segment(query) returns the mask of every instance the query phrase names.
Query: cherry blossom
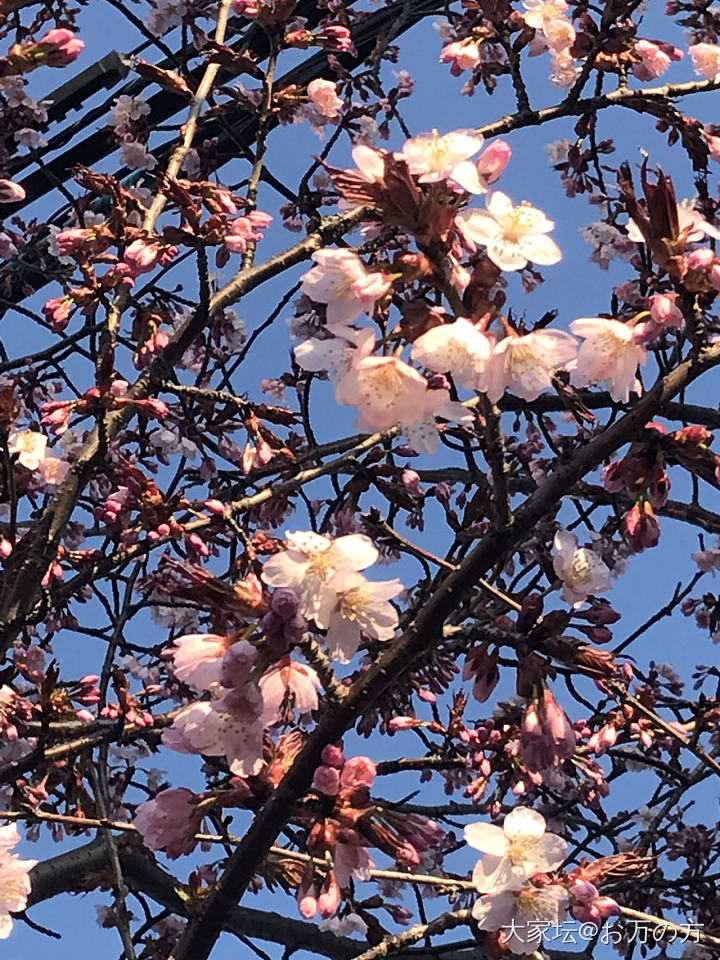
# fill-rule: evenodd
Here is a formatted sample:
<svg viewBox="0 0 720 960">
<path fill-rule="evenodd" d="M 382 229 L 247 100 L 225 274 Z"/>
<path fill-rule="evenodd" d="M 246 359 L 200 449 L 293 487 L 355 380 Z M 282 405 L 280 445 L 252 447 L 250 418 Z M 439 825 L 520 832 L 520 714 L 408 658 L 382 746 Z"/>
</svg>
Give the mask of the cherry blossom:
<svg viewBox="0 0 720 960">
<path fill-rule="evenodd" d="M 329 324 L 349 324 L 364 312 L 372 312 L 375 302 L 386 293 L 392 282 L 391 278 L 379 272 L 368 272 L 359 256 L 350 250 L 340 249 L 324 249 L 313 253 L 312 258 L 317 265 L 302 276 L 302 292 L 315 301 L 327 304 L 327 319 Z"/>
<path fill-rule="evenodd" d="M 566 0 L 523 0 L 523 4 L 525 11 L 523 15 L 526 25 L 538 30 L 545 31 L 547 25 L 562 17 L 567 9 L 567 4 Z"/>
<path fill-rule="evenodd" d="M 567 847 L 566 841 L 557 835 L 546 833 L 546 820 L 537 811 L 521 806 L 511 811 L 505 818 L 502 828 L 491 824 L 481 822 L 469 824 L 465 827 L 464 836 L 467 843 L 485 855 L 476 865 L 471 880 L 479 893 L 494 893 L 505 890 L 520 890 L 529 878 L 540 872 L 549 872 L 558 868 L 565 858 Z"/>
<path fill-rule="evenodd" d="M 538 931 L 558 926 L 566 915 L 569 897 L 565 888 L 556 883 L 547 886 L 537 887 L 529 885 L 517 890 L 509 890 L 484 896 L 473 905 L 472 914 L 480 929 L 492 931 L 507 930 L 502 937 L 503 944 L 510 953 L 520 955 L 534 954 L 541 945 L 538 939 Z"/>
<path fill-rule="evenodd" d="M 689 46 L 688 51 L 692 61 L 695 72 L 709 80 L 715 82 L 720 78 L 720 46 L 704 42 Z"/>
<path fill-rule="evenodd" d="M 28 874 L 37 863 L 37 860 L 24 860 L 9 852 L 21 839 L 15 824 L 0 827 L 0 939 L 6 939 L 10 936 L 13 926 L 13 917 L 9 914 L 22 912 L 25 908 L 31 891 L 31 884 Z"/>
<path fill-rule="evenodd" d="M 553 542 L 553 566 L 556 574 L 563 582 L 563 594 L 566 601 L 576 608 L 582 606 L 588 596 L 604 592 L 610 589 L 610 570 L 599 555 L 592 549 L 585 547 L 579 547 L 577 537 L 568 530 L 560 529 L 556 532 Z"/>
<path fill-rule="evenodd" d="M 502 270 L 516 270 L 524 268 L 530 261 L 543 265 L 551 265 L 560 261 L 562 254 L 556 243 L 547 235 L 554 227 L 554 222 L 548 219 L 541 211 L 524 202 L 514 207 L 509 197 L 499 191 L 493 191 L 486 200 L 487 212 L 475 209 L 461 210 L 456 217 L 456 225 L 464 241 L 473 249 L 478 245 L 484 245 L 491 260 Z"/>
<path fill-rule="evenodd" d="M 477 171 L 470 159 L 482 148 L 484 138 L 471 130 L 457 130 L 442 136 L 435 130 L 419 135 L 406 141 L 401 152 L 395 154 L 396 158 L 405 160 L 411 173 L 418 177 L 419 183 L 434 183 L 449 179 L 472 191 L 477 187 Z"/>
<path fill-rule="evenodd" d="M 223 659 L 227 651 L 229 642 L 227 637 L 214 634 L 190 634 L 178 637 L 173 641 L 174 647 L 172 652 L 173 672 L 178 679 L 199 689 L 207 690 L 220 681 L 220 672 Z"/>
<path fill-rule="evenodd" d="M 485 368 L 491 352 L 491 341 L 477 326 L 465 318 L 458 318 L 451 324 L 445 324 L 432 328 L 413 342 L 412 359 L 431 370 L 441 373 L 449 371 L 457 385 L 470 389 L 482 390 L 485 379 Z"/>
<path fill-rule="evenodd" d="M 300 609 L 305 616 L 314 617 L 322 609 L 328 598 L 333 602 L 336 594 L 330 582 L 339 571 L 361 571 L 376 562 L 379 554 L 369 538 L 361 534 L 352 534 L 333 539 L 311 532 L 295 531 L 286 533 L 287 549 L 266 560 L 263 569 L 263 579 L 269 586 L 290 588 L 296 593 L 300 601 Z"/>
<path fill-rule="evenodd" d="M 647 350 L 636 342 L 633 328 L 612 318 L 578 318 L 570 324 L 570 328 L 574 334 L 584 339 L 577 356 L 577 364 L 572 379 L 575 384 L 607 382 L 611 397 L 617 402 L 628 403 L 630 391 L 641 393 L 636 374 L 637 366 L 647 364 Z"/>
<path fill-rule="evenodd" d="M 319 78 L 308 83 L 307 93 L 316 111 L 324 118 L 333 119 L 338 117 L 343 106 L 343 101 L 337 94 L 337 84 L 332 81 Z"/>
<path fill-rule="evenodd" d="M 455 76 L 459 76 L 463 71 L 475 69 L 481 61 L 480 45 L 474 39 L 464 39 L 464 40 L 452 42 L 443 47 L 440 57 L 440 62 L 451 64 L 451 73 Z"/>
<path fill-rule="evenodd" d="M 199 828 L 203 816 L 198 804 L 200 798 L 188 789 L 183 787 L 163 790 L 152 799 L 141 804 L 137 807 L 134 819 L 134 824 L 143 837 L 144 842 L 153 850 L 166 852 L 169 858 L 175 859 L 192 851 L 196 845 L 195 834 Z"/>
<path fill-rule="evenodd" d="M 401 593 L 404 588 L 399 580 L 371 582 L 358 572 L 345 570 L 337 573 L 329 583 L 322 603 L 315 615 L 315 621 L 319 627 L 327 629 L 326 643 L 331 658 L 344 663 L 350 662 L 359 647 L 362 632 L 379 641 L 392 640 L 399 618 L 395 609 L 388 601 Z"/>
<path fill-rule="evenodd" d="M 341 776 L 341 785 L 343 789 L 372 788 L 376 773 L 376 766 L 370 758 L 365 756 L 357 756 L 347 760 L 343 768 Z"/>
<path fill-rule="evenodd" d="M 559 330 L 539 330 L 523 336 L 511 333 L 494 346 L 486 368 L 486 387 L 488 398 L 493 402 L 497 402 L 506 389 L 527 400 L 535 399 L 545 389 L 550 387 L 552 371 L 562 367 L 576 357 L 577 343 L 570 334 Z"/>
<path fill-rule="evenodd" d="M 315 671 L 307 665 L 285 658 L 260 677 L 259 686 L 263 699 L 263 722 L 266 726 L 275 723 L 280 717 L 281 706 L 289 694 L 293 694 L 293 705 L 299 714 L 305 714 L 318 709 L 318 693 L 322 689 L 320 681 Z"/>
<path fill-rule="evenodd" d="M 434 410 L 438 398 L 429 396 L 427 381 L 418 371 L 395 355 L 381 356 L 371 355 L 374 343 L 369 338 L 359 345 L 352 357 L 350 370 L 336 383 L 336 399 L 339 404 L 358 407 L 358 427 L 369 432 L 383 431 L 402 423 L 410 423 L 428 416 Z M 440 402 L 448 401 L 449 397 L 446 393 Z"/>
<path fill-rule="evenodd" d="M 56 486 L 64 480 L 70 468 L 69 462 L 53 456 L 45 456 L 39 463 L 38 470 L 44 481 L 48 486 Z"/>
<path fill-rule="evenodd" d="M 165 746 L 178 752 L 226 757 L 232 773 L 241 776 L 256 775 L 263 766 L 263 699 L 258 687 L 249 684 L 243 689 L 227 691 L 223 698 L 212 701 L 199 701 L 181 709 L 174 719 L 172 726 L 163 730 L 162 741 Z"/>
<path fill-rule="evenodd" d="M 17 456 L 17 462 L 27 469 L 32 471 L 37 470 L 44 459 L 47 445 L 47 438 L 41 433 L 34 431 L 19 431 L 10 434 L 8 445 L 9 454 Z"/>
<path fill-rule="evenodd" d="M 638 61 L 633 64 L 632 69 L 635 76 L 642 81 L 649 81 L 658 78 L 663 75 L 673 61 L 682 60 L 684 55 L 682 51 L 670 44 L 641 39 L 634 44 L 633 53 L 638 57 Z"/>
</svg>

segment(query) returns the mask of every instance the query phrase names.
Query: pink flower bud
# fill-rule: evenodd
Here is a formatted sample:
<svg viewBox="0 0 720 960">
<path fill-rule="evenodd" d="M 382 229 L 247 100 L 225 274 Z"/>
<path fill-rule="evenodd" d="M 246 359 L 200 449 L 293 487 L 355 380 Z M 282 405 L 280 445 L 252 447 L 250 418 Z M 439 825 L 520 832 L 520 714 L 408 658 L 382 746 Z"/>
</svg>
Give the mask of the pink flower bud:
<svg viewBox="0 0 720 960">
<path fill-rule="evenodd" d="M 335 914 L 341 902 L 341 891 L 333 870 L 326 875 L 321 894 L 317 900 L 318 910 L 323 918 L 328 918 Z"/>
<path fill-rule="evenodd" d="M 623 523 L 624 530 L 627 540 L 634 551 L 639 552 L 647 548 L 656 546 L 660 537 L 660 525 L 655 515 L 651 504 L 646 500 L 635 504 L 625 517 Z"/>
<path fill-rule="evenodd" d="M 204 501 L 205 508 L 214 514 L 222 516 L 225 514 L 225 505 L 219 500 L 213 498 Z"/>
<path fill-rule="evenodd" d="M 329 796 L 336 796 L 340 788 L 340 773 L 338 769 L 334 767 L 324 766 L 319 766 L 315 772 L 313 783 L 314 788 Z"/>
<path fill-rule="evenodd" d="M 410 729 L 422 725 L 423 721 L 407 716 L 393 717 L 388 723 L 388 727 L 390 730 L 397 731 Z"/>
<path fill-rule="evenodd" d="M 21 201 L 25 199 L 26 193 L 23 187 L 19 184 L 7 179 L 0 179 L 0 203 L 12 203 Z"/>
<path fill-rule="evenodd" d="M 160 256 L 161 251 L 161 247 L 159 243 L 142 239 L 138 239 L 129 244 L 125 251 L 124 262 L 135 274 L 138 274 L 150 271 L 156 264 Z"/>
<path fill-rule="evenodd" d="M 56 67 L 62 67 L 68 65 L 76 60 L 84 48 L 84 41 L 77 37 L 72 31 L 62 28 L 56 28 L 49 31 L 39 39 L 37 46 L 41 61 L 47 66 Z"/>
<path fill-rule="evenodd" d="M 651 317 L 657 324 L 669 327 L 674 327 L 678 329 L 682 329 L 685 323 L 684 318 L 682 313 L 676 305 L 677 293 L 670 293 L 668 294 L 659 294 L 651 297 Z"/>
<path fill-rule="evenodd" d="M 345 763 L 342 747 L 334 744 L 328 744 L 323 750 L 321 756 L 324 765 L 341 769 Z"/>
<path fill-rule="evenodd" d="M 478 173 L 488 183 L 492 183 L 499 179 L 506 168 L 511 158 L 512 152 L 510 145 L 504 140 L 494 140 L 486 146 L 476 162 Z"/>
</svg>

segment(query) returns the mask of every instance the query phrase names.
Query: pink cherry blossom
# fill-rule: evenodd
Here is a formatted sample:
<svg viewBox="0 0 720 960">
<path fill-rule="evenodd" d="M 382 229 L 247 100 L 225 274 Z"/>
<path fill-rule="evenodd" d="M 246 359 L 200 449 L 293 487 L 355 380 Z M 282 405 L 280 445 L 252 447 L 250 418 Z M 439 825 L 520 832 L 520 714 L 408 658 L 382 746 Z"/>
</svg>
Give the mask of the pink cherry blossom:
<svg viewBox="0 0 720 960">
<path fill-rule="evenodd" d="M 336 768 L 323 765 L 316 769 L 313 780 L 313 787 L 329 796 L 336 796 L 340 789 L 340 771 Z"/>
<path fill-rule="evenodd" d="M 563 594 L 566 601 L 576 608 L 581 606 L 589 596 L 607 591 L 610 587 L 610 570 L 597 553 L 586 547 L 579 547 L 577 537 L 568 530 L 561 529 L 556 532 L 553 542 L 553 564 L 556 575 L 563 581 Z"/>
<path fill-rule="evenodd" d="M 481 62 L 480 44 L 472 38 L 451 42 L 443 47 L 440 56 L 440 63 L 451 63 L 451 73 L 455 76 L 459 76 L 463 71 L 474 70 Z"/>
<path fill-rule="evenodd" d="M 412 359 L 431 370 L 440 373 L 449 372 L 457 385 L 470 389 L 483 390 L 485 378 L 485 368 L 491 352 L 491 341 L 478 327 L 465 318 L 457 318 L 454 323 L 434 327 L 413 341 Z"/>
<path fill-rule="evenodd" d="M 312 668 L 286 657 L 260 678 L 259 685 L 263 698 L 263 721 L 265 725 L 271 725 L 279 719 L 281 707 L 290 693 L 294 698 L 294 708 L 300 714 L 305 714 L 318 709 L 318 693 L 322 688 L 319 678 Z"/>
<path fill-rule="evenodd" d="M 640 81 L 648 81 L 656 79 L 663 75 L 672 61 L 678 61 L 684 58 L 683 52 L 669 43 L 641 39 L 634 44 L 633 54 L 639 58 L 632 66 L 633 73 Z"/>
<path fill-rule="evenodd" d="M 332 580 L 339 571 L 361 571 L 376 562 L 379 554 L 369 538 L 361 534 L 350 534 L 334 540 L 311 532 L 286 532 L 287 549 L 268 559 L 263 568 L 263 579 L 269 586 L 290 588 L 295 591 L 300 601 L 300 610 L 306 617 L 314 617 L 327 601 L 327 596 L 334 600 L 335 592 L 331 585 Z"/>
<path fill-rule="evenodd" d="M 141 804 L 137 808 L 134 819 L 134 824 L 142 836 L 145 843 L 152 850 L 165 852 L 169 858 L 174 859 L 191 852 L 196 845 L 195 835 L 202 819 L 202 813 L 198 807 L 199 797 L 187 788 L 175 788 L 162 791 L 152 799 Z"/>
<path fill-rule="evenodd" d="M 619 906 L 615 900 L 606 896 L 602 896 L 593 884 L 584 880 L 576 880 L 570 888 L 569 893 L 572 899 L 571 913 L 580 923 L 592 923 L 600 927 L 607 918 L 620 915 L 621 911 Z"/>
<path fill-rule="evenodd" d="M 397 158 L 405 161 L 411 173 L 418 177 L 419 183 L 434 183 L 449 179 L 453 180 L 465 187 L 466 180 L 470 185 L 470 190 L 477 182 L 477 171 L 470 158 L 478 152 L 484 143 L 483 137 L 472 130 L 457 130 L 441 136 L 436 129 L 428 133 L 423 133 L 406 141 L 401 152 L 394 154 Z"/>
<path fill-rule="evenodd" d="M 523 955 L 534 954 L 538 947 L 537 930 L 559 926 L 566 914 L 569 897 L 566 889 L 557 883 L 542 887 L 526 886 L 519 890 L 509 890 L 484 896 L 473 905 L 472 914 L 480 929 L 492 931 L 503 930 L 502 943 L 512 954 Z"/>
<path fill-rule="evenodd" d="M 222 660 L 228 648 L 228 637 L 212 634 L 190 634 L 175 638 L 172 652 L 173 672 L 178 679 L 199 689 L 210 689 L 213 684 L 219 683 Z"/>
<path fill-rule="evenodd" d="M 357 756 L 347 760 L 341 774 L 341 785 L 343 789 L 355 789 L 363 787 L 368 789 L 372 788 L 376 773 L 376 767 L 372 760 L 365 756 Z"/>
<path fill-rule="evenodd" d="M 395 355 L 373 356 L 374 338 L 370 338 L 359 344 L 351 359 L 351 369 L 336 383 L 336 401 L 342 405 L 356 406 L 359 412 L 358 427 L 368 432 L 383 431 L 399 424 L 413 422 L 428 415 L 431 411 L 433 404 L 429 404 L 427 381 L 419 372 Z"/>
<path fill-rule="evenodd" d="M 695 72 L 709 80 L 715 82 L 720 79 L 720 46 L 704 42 L 689 46 L 688 51 L 692 61 Z"/>
<path fill-rule="evenodd" d="M 628 403 L 630 391 L 640 393 L 636 374 L 637 366 L 647 364 L 647 350 L 635 341 L 634 330 L 628 325 L 616 320 L 607 318 L 580 318 L 571 323 L 570 328 L 575 335 L 585 338 L 577 355 L 577 366 L 571 381 L 581 386 L 587 383 L 607 382 L 611 397 L 617 402 Z"/>
<path fill-rule="evenodd" d="M 363 312 L 372 312 L 376 300 L 385 294 L 392 284 L 392 279 L 379 273 L 369 274 L 359 256 L 351 251 L 343 249 L 324 249 L 313 253 L 312 258 L 317 265 L 302 276 L 302 290 L 310 299 L 327 304 L 327 319 L 329 324 L 347 324 L 353 322 Z"/>
<path fill-rule="evenodd" d="M 524 202 L 515 207 L 505 194 L 499 191 L 493 191 L 486 201 L 487 211 L 472 209 L 460 210 L 456 216 L 456 225 L 465 243 L 474 250 L 477 245 L 484 245 L 491 260 L 502 270 L 516 270 L 524 268 L 530 261 L 543 265 L 551 265 L 560 261 L 562 254 L 555 242 L 547 235 L 554 227 L 554 222 L 550 220 L 539 210 Z"/>
<path fill-rule="evenodd" d="M 474 886 L 480 893 L 493 893 L 504 890 L 520 890 L 528 879 L 536 873 L 554 871 L 564 861 L 567 850 L 567 842 L 557 835 L 546 833 L 546 820 L 537 811 L 521 806 L 511 811 L 505 818 L 502 828 L 488 823 L 480 822 L 469 824 L 465 827 L 464 836 L 467 843 L 484 854 L 474 869 L 472 880 Z"/>
<path fill-rule="evenodd" d="M 667 293 L 663 294 L 656 294 L 650 298 L 651 316 L 654 322 L 660 326 L 665 327 L 673 327 L 679 329 L 683 329 L 685 322 L 684 317 L 677 305 L 677 293 Z"/>
<path fill-rule="evenodd" d="M 245 689 L 228 691 L 218 700 L 197 702 L 181 709 L 174 719 L 172 726 L 163 730 L 162 741 L 168 748 L 182 753 L 199 754 L 211 756 L 226 756 L 231 772 L 239 776 L 248 776 L 258 774 L 263 764 L 263 724 L 261 720 L 263 709 L 263 698 L 257 686 L 249 683 Z"/>
<path fill-rule="evenodd" d="M 576 38 L 576 31 L 571 21 L 563 17 L 558 17 L 545 22 L 543 29 L 543 36 L 552 55 L 553 71 L 558 72 L 568 71 L 570 76 L 574 76 L 576 72 L 573 63 L 573 59 L 570 49 Z M 554 81 L 556 85 L 566 85 L 566 78 L 555 77 Z"/>
<path fill-rule="evenodd" d="M 543 390 L 551 386 L 551 374 L 553 370 L 560 368 L 575 358 L 577 347 L 575 339 L 566 332 L 557 330 L 539 330 L 523 336 L 511 334 L 495 345 L 486 369 L 486 387 L 488 399 L 497 403 L 506 389 L 528 401 L 538 397 Z"/>
<path fill-rule="evenodd" d="M 351 878 L 361 882 L 369 880 L 371 876 L 371 871 L 375 867 L 375 863 L 365 847 L 355 843 L 349 843 L 337 842 L 335 849 L 334 861 L 335 871 L 338 881 L 343 888 L 347 887 Z"/>
<path fill-rule="evenodd" d="M 399 618 L 395 609 L 388 601 L 401 593 L 404 588 L 399 580 L 371 582 L 358 572 L 344 570 L 337 573 L 328 584 L 324 600 L 315 615 L 315 620 L 318 626 L 327 630 L 326 642 L 330 657 L 344 663 L 351 661 L 360 645 L 361 631 L 380 641 L 392 640 Z"/>
<path fill-rule="evenodd" d="M 343 106 L 343 101 L 337 94 L 337 84 L 329 80 L 318 78 L 308 83 L 307 92 L 314 107 L 321 116 L 330 119 L 334 119 L 338 117 Z"/>
</svg>

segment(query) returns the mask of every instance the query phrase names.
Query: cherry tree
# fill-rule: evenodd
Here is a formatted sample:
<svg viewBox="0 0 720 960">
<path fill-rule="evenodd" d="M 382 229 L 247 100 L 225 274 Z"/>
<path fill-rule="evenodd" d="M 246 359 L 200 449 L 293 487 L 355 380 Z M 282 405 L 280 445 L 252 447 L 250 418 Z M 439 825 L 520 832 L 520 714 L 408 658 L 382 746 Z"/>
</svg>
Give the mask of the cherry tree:
<svg viewBox="0 0 720 960">
<path fill-rule="evenodd" d="M 357 960 L 590 955 L 714 957 L 720 953 L 720 825 L 717 821 L 720 601 L 712 579 L 720 564 L 718 409 L 720 234 L 712 92 L 720 88 L 720 11 L 705 1 L 567 0 L 379 0 L 368 5 L 340 0 L 0 0 L 0 434 L 2 465 L 0 640 L 0 937 L 54 953 L 68 894 L 92 891 L 109 953 L 131 960 L 207 960 L 232 940 L 233 955 Z M 433 19 L 435 47 L 421 52 L 454 91 L 452 109 L 428 108 L 413 129 L 412 36 Z M 530 129 L 560 188 L 551 197 L 532 179 L 513 176 Z M 108 50 L 102 19 L 132 40 L 125 55 Z M 579 277 L 567 248 L 573 235 L 588 269 Z M 668 592 L 666 569 L 682 571 Z"/>
</svg>

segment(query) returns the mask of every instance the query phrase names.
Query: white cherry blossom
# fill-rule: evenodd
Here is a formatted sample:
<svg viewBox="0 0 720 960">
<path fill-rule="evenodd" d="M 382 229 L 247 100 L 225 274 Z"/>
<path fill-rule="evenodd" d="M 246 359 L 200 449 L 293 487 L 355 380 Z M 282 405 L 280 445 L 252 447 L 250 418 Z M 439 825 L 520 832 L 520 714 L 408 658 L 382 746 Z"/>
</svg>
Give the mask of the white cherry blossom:
<svg viewBox="0 0 720 960">
<path fill-rule="evenodd" d="M 469 160 L 482 148 L 484 138 L 469 128 L 468 130 L 457 130 L 441 136 L 437 130 L 421 134 L 406 141 L 401 152 L 395 154 L 396 158 L 404 160 L 412 174 L 418 176 L 419 183 L 433 183 L 448 179 L 451 179 L 472 192 L 480 192 L 477 167 Z"/>
<path fill-rule="evenodd" d="M 711 81 L 717 81 L 720 77 L 720 46 L 710 43 L 702 42 L 689 46 L 688 51 L 693 63 L 695 72 Z"/>
<path fill-rule="evenodd" d="M 307 617 L 314 617 L 336 594 L 330 582 L 339 571 L 361 571 L 376 562 L 379 554 L 368 537 L 361 534 L 351 534 L 333 540 L 310 531 L 286 532 L 287 548 L 266 561 L 263 568 L 263 579 L 269 586 L 291 588 L 299 595 L 301 612 Z"/>
<path fill-rule="evenodd" d="M 547 24 L 563 16 L 567 8 L 567 4 L 566 0 L 523 0 L 523 6 L 526 8 L 523 17 L 527 26 L 544 31 Z"/>
<path fill-rule="evenodd" d="M 647 364 L 647 351 L 643 346 L 635 342 L 633 329 L 625 323 L 609 318 L 579 318 L 571 323 L 570 328 L 574 334 L 584 339 L 577 356 L 576 368 L 572 376 L 572 382 L 579 387 L 590 383 L 607 382 L 611 397 L 617 402 L 628 403 L 630 390 L 638 394 L 640 390 L 636 375 L 638 366 Z"/>
<path fill-rule="evenodd" d="M 569 894 L 563 886 L 553 884 L 543 887 L 528 886 L 516 891 L 509 890 L 484 896 L 473 905 L 472 914 L 481 930 L 495 931 L 504 930 L 503 943 L 512 954 L 521 955 L 533 954 L 542 947 L 542 934 L 543 924 L 553 927 L 558 926 L 565 917 L 569 901 Z"/>
<path fill-rule="evenodd" d="M 456 224 L 466 244 L 474 249 L 477 244 L 486 246 L 488 256 L 501 270 L 516 270 L 524 268 L 530 261 L 542 265 L 551 265 L 560 261 L 563 255 L 556 243 L 547 234 L 556 226 L 543 212 L 525 202 L 514 206 L 508 196 L 499 191 L 493 191 L 486 200 L 487 211 L 476 209 L 460 210 L 456 216 Z"/>
<path fill-rule="evenodd" d="M 557 835 L 546 833 L 546 820 L 537 811 L 521 806 L 514 809 L 506 817 L 502 827 L 480 822 L 467 825 L 463 834 L 467 843 L 485 854 L 474 869 L 472 881 L 478 892 L 485 893 L 520 890 L 529 878 L 538 873 L 545 873 L 557 869 L 566 857 L 567 842 Z"/>
<path fill-rule="evenodd" d="M 326 644 L 331 658 L 347 664 L 352 659 L 359 647 L 361 630 L 379 641 L 386 641 L 392 638 L 398 622 L 397 611 L 388 601 L 398 595 L 404 588 L 400 580 L 370 582 L 361 573 L 346 570 L 338 573 L 330 582 L 322 604 L 314 617 L 318 626 L 327 630 Z"/>
<path fill-rule="evenodd" d="M 491 340 L 466 318 L 457 318 L 455 322 L 435 327 L 418 337 L 413 344 L 412 359 L 433 371 L 439 373 L 450 372 L 457 385 L 468 389 L 483 390 L 485 370 L 492 348 Z"/>
<path fill-rule="evenodd" d="M 27 469 L 32 471 L 37 470 L 45 456 L 47 444 L 47 438 L 39 432 L 27 430 L 10 433 L 8 448 L 10 455 L 17 455 L 17 461 Z"/>
<path fill-rule="evenodd" d="M 568 530 L 561 529 L 556 532 L 553 542 L 553 564 L 556 575 L 563 581 L 563 594 L 566 601 L 576 608 L 581 606 L 589 595 L 593 595 L 607 591 L 611 587 L 610 570 L 598 554 L 590 548 L 578 546 L 578 538 Z"/>
</svg>

